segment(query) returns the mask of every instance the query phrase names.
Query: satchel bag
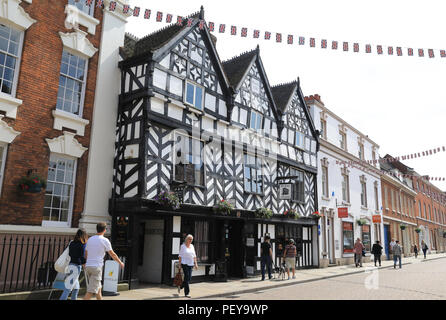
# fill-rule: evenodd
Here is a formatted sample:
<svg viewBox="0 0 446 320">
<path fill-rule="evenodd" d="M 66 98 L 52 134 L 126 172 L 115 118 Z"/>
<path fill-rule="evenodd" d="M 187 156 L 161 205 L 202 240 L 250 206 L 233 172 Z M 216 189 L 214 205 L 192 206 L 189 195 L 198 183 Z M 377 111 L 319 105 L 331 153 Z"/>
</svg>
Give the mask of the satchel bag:
<svg viewBox="0 0 446 320">
<path fill-rule="evenodd" d="M 67 269 L 71 259 L 69 255 L 69 244 L 66 249 L 64 251 L 59 257 L 54 264 L 54 268 L 57 272 L 65 274 L 69 271 Z"/>
</svg>

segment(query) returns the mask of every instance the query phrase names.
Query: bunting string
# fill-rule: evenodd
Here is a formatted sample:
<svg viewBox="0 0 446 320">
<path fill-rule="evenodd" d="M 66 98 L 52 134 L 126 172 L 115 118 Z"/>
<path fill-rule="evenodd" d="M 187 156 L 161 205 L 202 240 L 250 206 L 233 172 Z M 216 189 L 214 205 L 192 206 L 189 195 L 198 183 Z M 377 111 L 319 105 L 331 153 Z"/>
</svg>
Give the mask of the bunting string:
<svg viewBox="0 0 446 320">
<path fill-rule="evenodd" d="M 446 49 L 418 48 L 399 46 L 385 46 L 381 44 L 372 45 L 371 43 L 361 44 L 358 42 L 353 42 L 323 39 L 280 32 L 265 31 L 255 28 L 250 29 L 246 27 L 241 27 L 224 23 L 219 23 L 208 21 L 200 20 L 198 28 L 202 29 L 206 26 L 210 32 L 222 34 L 228 33 L 232 36 L 238 36 L 242 38 L 263 39 L 269 41 L 274 41 L 277 43 L 285 43 L 289 45 L 308 46 L 311 48 L 316 48 L 336 50 L 346 52 L 360 53 L 361 52 L 368 54 L 374 53 L 378 55 L 396 56 L 400 57 L 405 55 L 411 57 L 417 56 L 421 58 L 446 58 Z M 128 5 L 123 5 L 122 10 L 124 14 L 130 13 L 132 17 L 137 18 L 143 16 L 143 20 L 150 20 L 154 15 L 155 22 L 175 23 L 182 26 L 185 21 L 190 28 L 194 20 L 193 18 L 185 18 L 177 15 L 174 21 L 174 15 L 170 13 L 166 13 L 158 11 L 152 16 L 152 10 L 136 6 L 132 8 Z M 111 11 L 117 11 L 117 1 L 110 1 L 108 9 Z M 101 7 L 105 6 L 103 0 L 97 0 L 96 6 Z M 93 0 L 84 0 L 88 6 L 91 6 Z"/>
</svg>

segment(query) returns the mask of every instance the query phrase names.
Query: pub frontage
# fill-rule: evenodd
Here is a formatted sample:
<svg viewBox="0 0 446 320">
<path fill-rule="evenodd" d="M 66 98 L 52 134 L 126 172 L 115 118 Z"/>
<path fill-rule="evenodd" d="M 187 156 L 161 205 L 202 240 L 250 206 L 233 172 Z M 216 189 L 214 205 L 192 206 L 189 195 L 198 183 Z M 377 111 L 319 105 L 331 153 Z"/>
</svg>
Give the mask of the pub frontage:
<svg viewBox="0 0 446 320">
<path fill-rule="evenodd" d="M 134 282 L 162 283 L 171 284 L 174 277 L 180 247 L 186 235 L 193 234 L 199 269 L 193 272 L 194 280 L 207 279 L 224 280 L 230 277 L 241 278 L 260 273 L 260 245 L 266 234 L 270 235 L 276 266 L 280 263 L 281 252 L 290 238 L 296 241 L 298 252 L 298 268 L 318 267 L 318 224 L 316 175 L 317 167 L 318 135 L 304 101 L 299 80 L 270 87 L 258 47 L 222 63 L 216 50 L 216 37 L 210 33 L 206 25 L 200 27 L 200 21 L 204 20 L 204 8 L 185 19 L 188 23 L 170 25 L 141 39 L 126 35 L 125 46 L 120 49 L 121 90 L 118 109 L 113 191 L 109 206 L 112 217 L 112 240 L 117 251 L 129 260 L 127 271 Z"/>
</svg>

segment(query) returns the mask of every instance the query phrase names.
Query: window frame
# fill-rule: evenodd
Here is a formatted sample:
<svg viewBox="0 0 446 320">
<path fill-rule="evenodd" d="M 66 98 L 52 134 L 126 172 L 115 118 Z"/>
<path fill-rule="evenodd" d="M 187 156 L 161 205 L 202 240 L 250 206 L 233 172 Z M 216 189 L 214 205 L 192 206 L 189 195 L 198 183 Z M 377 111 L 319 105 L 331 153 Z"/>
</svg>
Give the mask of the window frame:
<svg viewBox="0 0 446 320">
<path fill-rule="evenodd" d="M 340 130 L 339 134 L 341 138 L 340 141 L 340 148 L 345 151 L 347 151 L 347 137 L 346 133 L 345 133 L 341 131 Z"/>
<path fill-rule="evenodd" d="M 321 179 L 322 195 L 324 197 L 329 198 L 329 194 L 328 177 L 328 167 L 326 166 L 322 166 L 322 181 Z M 325 176 L 325 180 L 324 182 L 324 178 Z"/>
<path fill-rule="evenodd" d="M 78 114 L 60 109 L 57 106 L 57 101 L 59 94 L 60 86 L 58 83 L 58 90 L 56 100 L 56 109 L 76 116 L 83 117 L 83 112 L 85 100 L 86 90 L 86 86 L 88 75 L 88 67 L 89 59 L 80 55 L 76 54 L 71 50 L 67 48 L 63 48 L 62 55 L 60 62 L 59 79 L 59 83 L 62 76 L 63 76 L 67 79 L 73 80 L 76 81 L 80 81 L 80 80 L 70 77 L 72 76 L 62 74 L 62 65 L 63 53 L 66 52 L 72 55 L 85 60 L 84 80 L 82 81 L 82 85 L 81 98 L 79 106 L 79 110 Z"/>
<path fill-rule="evenodd" d="M 259 132 L 262 130 L 263 124 L 263 119 L 264 119 L 263 115 L 259 112 L 255 110 L 251 109 L 251 111 L 249 119 L 249 128 L 257 132 Z M 253 115 L 257 115 L 255 117 L 255 126 L 253 129 L 253 122 L 252 124 Z M 258 123 L 260 118 L 260 125 L 258 129 L 257 127 Z"/>
<path fill-rule="evenodd" d="M 213 259 L 214 245 L 213 247 L 214 241 L 212 241 L 212 225 L 210 220 L 204 219 L 196 219 L 192 217 L 183 217 L 181 220 L 181 231 L 182 243 L 187 235 L 187 234 L 191 234 L 194 236 L 193 243 L 194 247 L 196 251 L 197 261 L 198 264 L 202 263 L 207 264 L 205 263 L 210 263 Z M 197 222 L 202 222 L 207 223 L 207 240 L 203 240 L 197 241 L 198 237 L 197 236 Z M 201 260 L 200 253 L 201 245 L 207 245 L 207 260 L 205 261 Z"/>
<path fill-rule="evenodd" d="M 327 140 L 327 124 L 326 120 L 321 119 L 320 121 L 321 129 L 321 137 L 325 140 Z"/>
<path fill-rule="evenodd" d="M 349 221 L 342 221 L 341 227 L 342 229 L 342 253 L 345 254 L 349 254 L 354 253 L 354 223 Z M 351 232 L 351 250 L 350 248 L 346 250 L 345 242 L 346 238 L 348 239 L 345 235 L 346 231 L 349 232 Z M 347 224 L 351 225 L 351 231 L 349 228 L 348 231 L 345 227 L 346 223 Z"/>
<path fill-rule="evenodd" d="M 184 89 L 183 94 L 183 103 L 194 108 L 195 109 L 204 112 L 205 100 L 205 87 L 200 85 L 199 84 L 188 79 L 185 79 Z M 197 87 L 201 88 L 202 92 L 201 103 L 201 108 L 199 108 L 195 105 L 196 99 L 196 89 Z M 194 93 L 193 99 L 193 103 L 191 105 L 191 103 L 187 101 L 188 92 L 187 88 L 189 83 L 191 85 L 194 87 L 193 93 Z"/>
<path fill-rule="evenodd" d="M 0 92 L 3 94 L 8 95 L 14 98 L 16 97 L 18 81 L 20 70 L 22 54 L 23 49 L 24 35 L 25 31 L 15 28 L 12 24 L 12 23 L 5 21 L 1 21 L 0 24 L 19 32 L 20 36 L 17 55 L 16 57 L 11 54 L 8 52 L 0 51 L 1 53 L 5 54 L 5 67 L 6 65 L 6 56 L 9 55 L 15 58 L 16 58 L 16 63 L 13 76 L 11 93 L 6 93 L 1 91 L 1 86 L 0 88 Z M 3 75 L 1 75 L 0 80 L 2 83 L 3 79 Z M 10 40 L 8 38 L 8 45 L 9 47 L 9 42 Z"/>
<path fill-rule="evenodd" d="M 8 144 L 3 142 L 0 142 L 0 148 L 3 148 L 3 151 L 0 160 L 0 197 L 2 193 L 3 179 L 4 181 L 4 179 L 6 163 L 6 158 L 8 150 Z"/>
<path fill-rule="evenodd" d="M 244 152 L 243 157 L 243 187 L 244 193 L 249 194 L 253 194 L 257 195 L 262 196 L 264 195 L 264 191 L 263 166 L 263 158 L 248 152 Z M 253 164 L 247 164 L 247 160 L 249 156 L 255 159 L 255 163 L 253 168 Z M 246 169 L 249 169 L 250 175 L 249 179 L 246 177 Z M 261 193 L 257 192 L 258 188 L 259 180 L 261 185 Z M 255 183 L 256 189 L 255 193 L 252 190 L 252 184 Z M 250 186 L 250 190 L 247 190 L 246 185 L 248 179 L 248 181 Z M 256 174 L 256 179 L 253 178 L 252 174 L 253 170 Z M 260 170 L 260 180 L 258 174 L 258 170 Z M 260 169 L 256 167 L 260 165 Z M 258 165 L 258 161 L 260 162 Z"/>
<path fill-rule="evenodd" d="M 379 212 L 379 194 L 378 185 L 375 181 L 374 186 L 375 203 L 375 211 Z"/>
<path fill-rule="evenodd" d="M 172 150 L 173 150 L 172 181 L 183 183 L 184 181 L 189 187 L 193 187 L 204 188 L 206 185 L 206 158 L 204 155 L 204 151 L 205 145 L 203 140 L 194 138 L 188 135 L 183 134 L 179 132 L 174 132 L 174 144 Z M 184 170 L 184 180 L 182 181 L 176 180 L 176 166 L 180 164 L 181 161 L 177 163 L 177 149 L 176 151 L 177 137 L 181 135 L 183 139 L 187 138 L 189 140 L 189 144 L 193 144 L 193 140 L 200 142 L 200 147 L 202 147 L 200 151 L 200 158 L 202 162 L 202 167 L 203 185 L 197 184 L 196 183 L 194 174 L 194 183 L 189 183 L 186 179 L 186 167 L 187 163 L 182 163 Z M 191 152 L 193 151 L 193 145 L 190 151 Z M 190 155 L 195 156 L 191 153 L 187 155 L 188 156 Z M 192 165 L 196 165 L 193 162 Z"/>
<path fill-rule="evenodd" d="M 94 10 L 96 5 L 96 1 L 94 0 L 93 0 L 91 5 L 90 6 L 89 11 L 88 13 L 80 9 L 74 4 L 70 3 L 70 0 L 68 0 L 67 4 L 75 7 L 81 12 L 89 16 L 94 17 Z M 85 7 L 86 5 L 86 4 L 85 0 L 79 0 L 78 2 L 83 3 Z M 73 2 L 77 2 L 76 1 L 73 0 Z"/>
<path fill-rule="evenodd" d="M 292 184 L 293 188 L 292 195 L 292 202 L 303 203 L 305 203 L 305 175 L 304 171 L 299 169 L 295 167 L 290 167 L 290 172 L 293 170 L 297 172 L 294 175 L 298 176 L 297 175 L 298 172 L 301 177 L 302 177 L 302 181 L 295 179 L 294 183 Z M 291 174 L 292 177 L 293 175 L 294 174 Z"/>
<path fill-rule="evenodd" d="M 304 150 L 305 150 L 305 134 L 297 130 L 295 130 L 295 141 L 294 145 L 298 148 Z M 299 136 L 299 140 L 300 144 L 298 144 L 298 134 Z"/>
<path fill-rule="evenodd" d="M 51 159 L 56 159 L 56 163 L 59 159 L 70 160 L 74 160 L 73 173 L 73 177 L 71 187 L 72 185 L 71 191 L 69 196 L 70 198 L 70 202 L 68 208 L 67 222 L 60 221 L 42 220 L 42 227 L 71 227 L 72 217 L 73 213 L 74 199 L 75 195 L 76 181 L 78 159 L 74 157 L 69 156 L 56 153 L 51 153 L 49 158 L 48 167 L 49 169 L 49 162 L 55 161 Z M 58 183 L 55 181 L 49 181 L 47 176 L 47 183 Z M 46 208 L 44 203 L 43 209 Z M 46 197 L 46 192 L 45 195 Z"/>
<path fill-rule="evenodd" d="M 347 203 L 350 203 L 350 199 L 349 184 L 349 175 L 347 174 L 342 173 L 341 189 L 342 193 L 342 200 Z M 344 199 L 344 183 L 346 183 L 345 190 L 346 199 Z"/>
<path fill-rule="evenodd" d="M 360 182 L 361 186 L 361 206 L 365 208 L 369 208 L 367 206 L 367 188 L 366 181 L 361 180 Z"/>
</svg>

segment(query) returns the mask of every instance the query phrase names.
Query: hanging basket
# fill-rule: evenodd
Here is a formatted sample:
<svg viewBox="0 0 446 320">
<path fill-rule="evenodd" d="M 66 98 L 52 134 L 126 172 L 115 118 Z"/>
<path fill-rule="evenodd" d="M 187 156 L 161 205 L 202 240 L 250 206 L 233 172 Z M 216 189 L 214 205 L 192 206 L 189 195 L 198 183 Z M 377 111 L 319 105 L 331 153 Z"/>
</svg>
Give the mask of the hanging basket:
<svg viewBox="0 0 446 320">
<path fill-rule="evenodd" d="M 42 189 L 46 188 L 46 180 L 35 174 L 33 175 L 28 175 L 21 178 L 18 184 L 19 190 L 25 193 L 39 193 L 43 190 Z"/>
<path fill-rule="evenodd" d="M 223 199 L 221 201 L 217 203 L 217 205 L 213 208 L 214 210 L 214 212 L 224 215 L 230 215 L 232 211 L 234 208 L 229 202 Z"/>
<path fill-rule="evenodd" d="M 273 215 L 273 213 L 271 209 L 265 208 L 261 207 L 263 208 L 257 208 L 255 211 L 255 216 L 258 218 L 271 219 Z"/>
<path fill-rule="evenodd" d="M 400 227 L 401 230 L 405 230 L 406 229 L 406 225 L 401 224 Z"/>
<path fill-rule="evenodd" d="M 421 231 L 421 229 L 420 228 L 416 228 L 415 231 L 416 233 L 420 233 Z"/>
<path fill-rule="evenodd" d="M 357 223 L 359 226 L 366 225 L 367 224 L 367 220 L 365 219 L 359 219 L 358 218 Z"/>
</svg>

